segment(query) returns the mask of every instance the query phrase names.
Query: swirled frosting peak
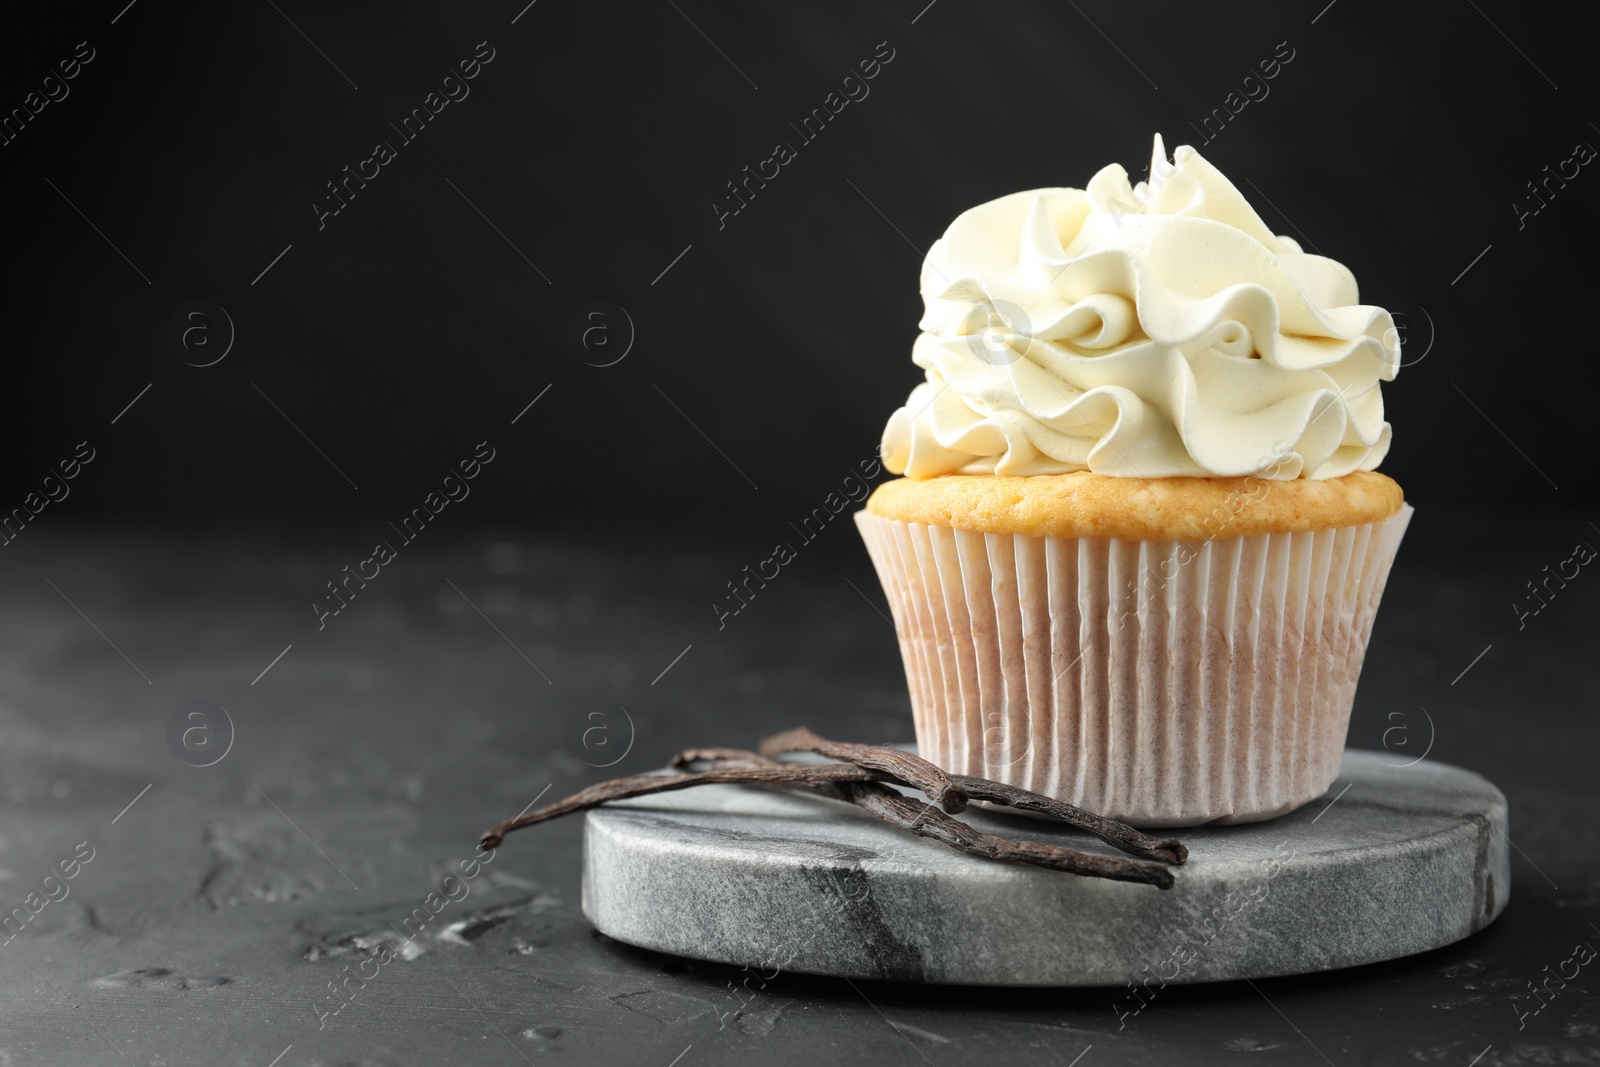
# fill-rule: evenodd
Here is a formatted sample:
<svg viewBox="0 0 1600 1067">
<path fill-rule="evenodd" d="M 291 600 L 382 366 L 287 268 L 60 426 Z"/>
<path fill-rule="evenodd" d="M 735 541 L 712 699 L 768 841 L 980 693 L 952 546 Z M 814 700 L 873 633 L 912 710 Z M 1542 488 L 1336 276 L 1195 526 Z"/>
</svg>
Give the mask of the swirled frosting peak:
<svg viewBox="0 0 1600 1067">
<path fill-rule="evenodd" d="M 963 212 L 928 252 L 920 279 L 925 308 L 912 358 L 927 376 L 888 422 L 881 447 L 888 470 L 917 479 L 950 473 L 1041 474 L 1086 470 L 1114 476 L 1243 476 L 1326 479 L 1378 466 L 1390 443 L 1378 382 L 1392 379 L 1400 363 L 1397 332 L 1388 311 L 1358 303 L 1356 281 L 1344 266 L 1271 232 L 1234 186 L 1191 147 L 1179 147 L 1170 163 L 1157 136 L 1149 181 L 1132 185 L 1121 165 L 1106 166 L 1082 190 L 1056 187 L 1013 194 Z"/>
</svg>

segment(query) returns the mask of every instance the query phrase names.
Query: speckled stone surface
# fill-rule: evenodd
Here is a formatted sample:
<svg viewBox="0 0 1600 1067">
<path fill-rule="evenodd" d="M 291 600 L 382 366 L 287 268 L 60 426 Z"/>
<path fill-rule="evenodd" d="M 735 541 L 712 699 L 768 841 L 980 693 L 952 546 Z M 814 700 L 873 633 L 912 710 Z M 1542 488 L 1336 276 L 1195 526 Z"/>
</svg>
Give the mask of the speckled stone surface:
<svg viewBox="0 0 1600 1067">
<path fill-rule="evenodd" d="M 1144 985 L 1178 984 L 1324 971 L 1414 954 L 1455 942 L 1486 926 L 1505 908 L 1510 890 L 1506 800 L 1499 790 L 1476 773 L 1434 762 L 1409 763 L 1392 755 L 1350 749 L 1327 795 L 1271 823 L 1176 831 L 1192 852 L 1170 893 L 1137 884 L 1082 878 L 1023 865 L 987 863 L 913 836 L 839 801 L 750 787 L 718 786 L 629 801 L 587 814 L 583 909 L 599 930 L 617 939 L 659 951 L 758 968 L 858 978 L 985 985 Z M 969 810 L 960 818 L 994 832 L 1110 852 L 1088 835 L 1028 818 Z"/>
<path fill-rule="evenodd" d="M 722 632 L 699 594 L 739 572 L 765 528 L 713 542 L 694 529 L 642 538 L 635 529 L 545 536 L 465 521 L 404 556 L 322 632 L 299 592 L 318 589 L 367 538 L 368 523 L 276 529 L 205 527 L 30 528 L 0 576 L 0 911 L 19 908 L 84 841 L 96 857 L 0 951 L 0 1064 L 101 1067 L 371 1067 L 552 1064 L 698 1067 L 1015 1064 L 1154 1067 L 1447 1064 L 1504 1067 L 1600 1062 L 1600 1006 L 1594 981 L 1554 979 L 1600 922 L 1600 794 L 1592 784 L 1600 734 L 1594 687 L 1600 596 L 1580 582 L 1520 632 L 1502 597 L 1549 561 L 1533 549 L 1415 541 L 1392 578 L 1361 680 L 1350 742 L 1395 763 L 1435 759 L 1480 771 L 1509 797 L 1515 900 L 1485 931 L 1437 950 L 1360 967 L 1278 978 L 1147 987 L 978 987 L 779 973 L 643 950 L 597 933 L 580 908 L 584 819 L 566 818 L 516 834 L 477 879 L 408 943 L 400 931 L 491 822 L 605 778 L 657 768 L 686 744 L 745 744 L 795 724 L 863 742 L 911 739 L 909 705 L 892 626 L 859 543 L 821 542 Z M 198 768 L 170 749 L 169 720 L 191 700 L 212 700 L 230 715 L 237 739 L 221 762 Z M 1530 525 L 1529 545 L 1572 543 L 1569 525 Z M 1311 828 L 1320 831 L 1369 794 L 1356 786 Z M 364 986 L 355 978 L 384 949 L 399 955 Z M 711 798 L 675 794 L 684 810 Z M 1150 907 L 1182 898 L 1145 892 Z"/>
</svg>

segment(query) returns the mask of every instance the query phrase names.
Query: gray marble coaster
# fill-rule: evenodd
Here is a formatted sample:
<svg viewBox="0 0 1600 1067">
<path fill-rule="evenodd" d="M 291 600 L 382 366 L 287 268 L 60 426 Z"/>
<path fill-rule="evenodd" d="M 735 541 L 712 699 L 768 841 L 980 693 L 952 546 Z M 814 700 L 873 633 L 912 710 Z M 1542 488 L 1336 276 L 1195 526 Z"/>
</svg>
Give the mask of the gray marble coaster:
<svg viewBox="0 0 1600 1067">
<path fill-rule="evenodd" d="M 855 978 L 984 985 L 1159 985 L 1315 972 L 1399 957 L 1450 944 L 1488 925 L 1505 907 L 1510 889 L 1506 798 L 1491 783 L 1470 771 L 1430 761 L 1403 767 L 1394 755 L 1348 750 L 1339 779 L 1325 796 L 1276 821 L 1241 826 L 1174 830 L 1192 852 L 1172 891 L 972 858 L 907 833 L 839 801 L 742 786 L 705 787 L 618 803 L 586 815 L 583 911 L 602 933 L 634 945 L 706 960 Z M 1112 853 L 1090 836 L 1030 818 L 970 810 L 959 817 L 992 832 Z"/>
</svg>

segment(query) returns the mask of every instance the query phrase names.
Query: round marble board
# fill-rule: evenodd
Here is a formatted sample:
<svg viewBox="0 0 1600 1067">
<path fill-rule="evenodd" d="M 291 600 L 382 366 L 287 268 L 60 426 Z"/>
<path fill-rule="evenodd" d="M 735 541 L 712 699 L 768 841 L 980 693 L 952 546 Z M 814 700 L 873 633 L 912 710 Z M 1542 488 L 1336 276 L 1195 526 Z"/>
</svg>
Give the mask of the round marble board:
<svg viewBox="0 0 1600 1067">
<path fill-rule="evenodd" d="M 1393 753 L 1347 750 L 1339 778 L 1323 797 L 1268 823 L 1158 831 L 1181 838 L 1191 851 L 1170 891 L 970 857 L 887 824 L 851 805 L 819 797 L 752 786 L 707 786 L 612 804 L 586 814 L 582 910 L 602 933 L 627 943 L 673 954 L 759 968 L 867 979 L 1000 986 L 1175 984 L 1316 972 L 1405 956 L 1453 943 L 1488 925 L 1505 907 L 1510 889 L 1506 799 L 1496 787 L 1471 771 L 1427 761 L 1405 766 Z M 972 808 L 957 817 L 990 832 L 1116 854 L 1091 836 L 1044 821 Z"/>
</svg>

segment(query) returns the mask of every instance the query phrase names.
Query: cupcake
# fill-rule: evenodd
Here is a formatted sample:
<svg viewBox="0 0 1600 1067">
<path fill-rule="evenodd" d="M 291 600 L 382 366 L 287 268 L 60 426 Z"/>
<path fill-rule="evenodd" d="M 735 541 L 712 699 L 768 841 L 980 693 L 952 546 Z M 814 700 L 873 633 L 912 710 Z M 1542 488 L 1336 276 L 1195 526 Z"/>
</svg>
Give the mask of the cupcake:
<svg viewBox="0 0 1600 1067">
<path fill-rule="evenodd" d="M 889 420 L 881 443 L 885 467 L 902 477 L 879 486 L 856 519 L 893 610 L 921 753 L 949 771 L 1006 781 L 1141 826 L 1175 826 L 1268 820 L 1323 794 L 1337 775 L 1360 668 L 1385 580 L 1411 513 L 1396 482 L 1375 471 L 1391 443 L 1379 388 L 1400 366 L 1398 334 L 1386 310 L 1361 304 L 1348 269 L 1270 230 L 1231 183 L 1191 147 L 1178 147 L 1170 163 L 1157 136 L 1149 180 L 1133 186 L 1121 165 L 1102 168 L 1083 189 L 1044 189 L 1010 195 L 962 213 L 928 252 L 920 281 L 926 309 L 911 356 L 926 376 Z"/>
</svg>

